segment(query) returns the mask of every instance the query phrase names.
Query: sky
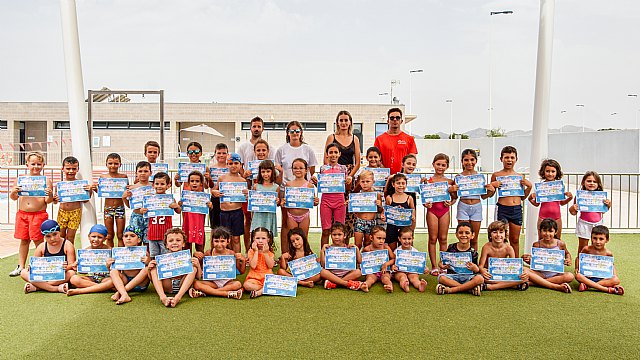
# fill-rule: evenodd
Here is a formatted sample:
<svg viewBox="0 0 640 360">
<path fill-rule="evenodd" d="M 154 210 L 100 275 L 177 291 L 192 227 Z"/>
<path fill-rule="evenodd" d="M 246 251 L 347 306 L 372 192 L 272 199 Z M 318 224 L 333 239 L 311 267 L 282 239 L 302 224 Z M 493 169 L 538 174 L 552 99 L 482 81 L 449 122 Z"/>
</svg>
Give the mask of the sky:
<svg viewBox="0 0 640 360">
<path fill-rule="evenodd" d="M 492 1 L 472 0 L 369 1 L 359 0 L 325 1 L 257 1 L 77 0 L 77 9 L 85 91 L 93 88 L 165 90 L 165 102 L 271 103 L 388 103 L 391 81 L 398 81 L 392 92 L 417 118 L 411 130 L 416 134 L 449 133 L 452 121 L 454 133 L 489 126 L 489 100 L 490 66 L 492 90 L 493 126 L 509 130 L 530 129 L 532 124 L 540 2 L 531 0 Z M 556 2 L 549 127 L 556 128 L 569 124 L 594 128 L 635 128 L 640 109 L 640 98 L 627 95 L 640 93 L 640 1 L 562 0 Z M 0 101 L 67 101 L 59 1 L 44 0 L 1 1 L 0 6 Z M 489 16 L 490 11 L 512 10 L 514 14 Z M 424 70 L 410 76 L 410 70 Z"/>
</svg>

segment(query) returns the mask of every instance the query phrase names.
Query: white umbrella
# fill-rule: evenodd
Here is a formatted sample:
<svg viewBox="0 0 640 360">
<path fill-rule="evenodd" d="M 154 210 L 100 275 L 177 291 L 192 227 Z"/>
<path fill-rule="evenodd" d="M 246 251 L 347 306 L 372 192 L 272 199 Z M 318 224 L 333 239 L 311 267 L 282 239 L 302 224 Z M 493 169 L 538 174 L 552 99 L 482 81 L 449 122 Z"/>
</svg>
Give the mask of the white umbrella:
<svg viewBox="0 0 640 360">
<path fill-rule="evenodd" d="M 215 136 L 224 137 L 224 135 L 223 135 L 215 129 L 207 125 L 204 124 L 193 126 L 183 129 L 179 131 L 197 132 L 210 134 Z"/>
</svg>

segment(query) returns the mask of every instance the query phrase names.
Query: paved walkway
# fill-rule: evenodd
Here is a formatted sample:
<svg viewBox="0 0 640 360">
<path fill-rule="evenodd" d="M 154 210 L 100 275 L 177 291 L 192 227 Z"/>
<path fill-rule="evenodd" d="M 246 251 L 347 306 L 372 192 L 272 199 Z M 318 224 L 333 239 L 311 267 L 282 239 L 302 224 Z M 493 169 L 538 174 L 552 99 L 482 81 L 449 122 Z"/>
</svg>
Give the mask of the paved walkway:
<svg viewBox="0 0 640 360">
<path fill-rule="evenodd" d="M 0 259 L 8 257 L 17 254 L 19 246 L 20 241 L 15 239 L 13 236 L 13 231 L 2 230 L 0 233 Z M 35 248 L 32 242 L 31 249 Z"/>
</svg>

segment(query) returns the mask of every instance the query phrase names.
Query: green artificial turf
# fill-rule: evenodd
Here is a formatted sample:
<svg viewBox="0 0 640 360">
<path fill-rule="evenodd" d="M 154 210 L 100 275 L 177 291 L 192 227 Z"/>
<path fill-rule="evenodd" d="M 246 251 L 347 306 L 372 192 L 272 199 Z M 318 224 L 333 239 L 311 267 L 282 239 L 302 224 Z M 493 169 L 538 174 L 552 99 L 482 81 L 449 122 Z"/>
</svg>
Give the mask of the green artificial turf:
<svg viewBox="0 0 640 360">
<path fill-rule="evenodd" d="M 135 294 L 131 303 L 117 307 L 107 294 L 93 294 L 70 297 L 42 292 L 22 294 L 23 280 L 5 275 L 15 267 L 16 256 L 0 260 L 0 298 L 2 302 L 0 336 L 0 358 L 62 358 L 66 359 L 123 358 L 289 358 L 557 358 L 638 358 L 640 347 L 638 327 L 640 312 L 639 284 L 638 280 L 640 249 L 635 242 L 638 235 L 613 235 L 608 246 L 616 256 L 616 265 L 626 293 L 623 297 L 591 291 L 580 294 L 574 281 L 574 293 L 568 294 L 537 288 L 522 292 L 515 290 L 484 292 L 480 298 L 465 294 L 439 296 L 435 294 L 436 278 L 426 275 L 429 284 L 426 293 L 420 294 L 414 289 L 406 295 L 396 286 L 394 294 L 386 294 L 378 283 L 368 294 L 344 289 L 331 290 L 299 288 L 297 298 L 263 297 L 251 300 L 246 295 L 241 301 L 218 298 L 183 299 L 176 309 L 164 308 L 152 287 L 145 294 Z M 426 249 L 426 234 L 419 234 L 416 243 L 420 251 Z M 565 235 L 570 251 L 577 247 L 575 236 Z M 318 249 L 319 235 L 312 235 L 312 248 Z"/>
</svg>

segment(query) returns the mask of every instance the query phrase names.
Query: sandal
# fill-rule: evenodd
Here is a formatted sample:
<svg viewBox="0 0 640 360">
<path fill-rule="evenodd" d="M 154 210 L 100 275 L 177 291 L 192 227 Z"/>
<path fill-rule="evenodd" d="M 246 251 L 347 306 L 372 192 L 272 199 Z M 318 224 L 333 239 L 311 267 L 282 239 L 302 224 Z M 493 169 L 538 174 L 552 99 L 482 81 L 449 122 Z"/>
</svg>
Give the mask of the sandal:
<svg viewBox="0 0 640 360">
<path fill-rule="evenodd" d="M 330 289 L 334 289 L 338 286 L 336 284 L 328 280 L 325 280 L 324 284 L 324 288 L 329 290 Z"/>
<path fill-rule="evenodd" d="M 250 293 L 250 298 L 253 299 L 257 298 L 258 297 L 262 295 L 257 291 L 259 290 L 252 290 Z"/>
<path fill-rule="evenodd" d="M 448 294 L 449 290 L 446 286 L 442 284 L 438 284 L 436 287 L 436 292 L 439 296 L 440 295 Z"/>
<path fill-rule="evenodd" d="M 67 283 L 63 283 L 58 286 L 58 292 L 62 293 L 67 294 L 68 289 L 68 285 Z"/>
<path fill-rule="evenodd" d="M 358 290 L 361 288 L 362 284 L 362 282 L 361 281 L 349 280 L 348 283 L 347 287 L 351 290 Z"/>
<path fill-rule="evenodd" d="M 583 292 L 589 289 L 588 285 L 585 283 L 580 283 L 579 288 L 579 292 Z"/>
<path fill-rule="evenodd" d="M 528 282 L 524 282 L 520 284 L 517 287 L 518 290 L 522 291 L 526 291 L 529 287 L 529 286 Z"/>
<path fill-rule="evenodd" d="M 434 268 L 430 271 L 430 275 L 433 276 L 438 276 L 440 273 L 439 269 L 435 268 Z"/>
<path fill-rule="evenodd" d="M 207 295 L 205 293 L 196 289 L 192 287 L 192 288 L 189 289 L 188 293 L 191 298 L 195 298 L 204 297 Z"/>
<path fill-rule="evenodd" d="M 27 294 L 33 292 L 35 292 L 39 289 L 32 284 L 28 282 L 27 282 L 24 287 L 24 293 Z"/>
<path fill-rule="evenodd" d="M 475 296 L 481 296 L 482 290 L 482 285 L 476 285 L 472 290 L 472 294 Z"/>
<path fill-rule="evenodd" d="M 244 290 L 240 289 L 236 291 L 229 291 L 227 294 L 227 298 L 240 300 L 243 294 L 243 291 Z"/>
<path fill-rule="evenodd" d="M 614 287 L 615 293 L 618 295 L 623 295 L 624 293 L 624 288 L 622 286 L 618 285 L 617 285 L 615 286 Z"/>
<path fill-rule="evenodd" d="M 568 294 L 572 292 L 572 290 L 569 284 L 567 283 L 562 283 L 561 285 L 564 287 L 563 292 L 564 292 Z"/>
<path fill-rule="evenodd" d="M 490 290 L 488 288 L 488 284 L 484 283 L 480 284 L 482 285 L 478 285 L 480 286 L 480 290 L 482 291 L 486 291 Z"/>
</svg>

